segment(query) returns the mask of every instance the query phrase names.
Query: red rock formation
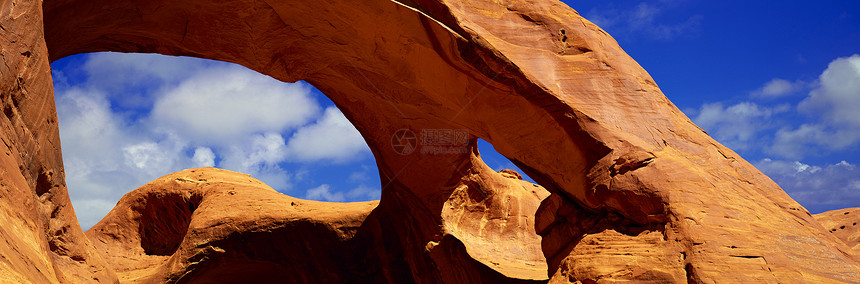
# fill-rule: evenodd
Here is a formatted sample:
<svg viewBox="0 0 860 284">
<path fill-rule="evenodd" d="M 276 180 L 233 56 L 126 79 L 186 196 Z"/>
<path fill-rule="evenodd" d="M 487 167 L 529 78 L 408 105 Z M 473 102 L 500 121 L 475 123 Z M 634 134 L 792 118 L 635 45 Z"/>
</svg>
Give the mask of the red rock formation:
<svg viewBox="0 0 860 284">
<path fill-rule="evenodd" d="M 281 194 L 248 175 L 211 168 L 202 168 L 177 172 L 158 179 L 124 196 L 105 218 L 86 233 L 100 254 L 115 270 L 121 283 L 201 282 L 237 283 L 306 282 L 395 282 L 374 259 L 378 254 L 372 245 L 372 235 L 386 228 L 363 226 L 364 221 L 379 202 L 336 203 L 301 200 Z M 489 183 L 496 185 L 495 192 L 483 193 L 480 205 L 453 203 L 446 209 L 445 237 L 431 246 L 441 245 L 454 254 L 441 256 L 471 263 L 465 265 L 476 266 L 470 273 L 488 275 L 464 277 L 474 280 L 491 277 L 496 274 L 474 262 L 472 258 L 504 273 L 514 279 L 546 279 L 546 263 L 540 249 L 540 239 L 534 232 L 534 211 L 547 192 L 537 185 L 521 181 L 512 183 L 498 175 L 474 174 L 471 189 L 483 191 Z M 506 183 L 519 187 L 513 190 L 500 185 Z M 450 202 L 459 201 L 456 194 Z"/>
<path fill-rule="evenodd" d="M 552 283 L 624 280 L 671 282 L 856 282 L 860 277 L 860 265 L 850 248 L 823 228 L 811 215 L 750 164 L 709 137 L 666 99 L 652 79 L 608 34 L 560 2 L 550 0 L 468 1 L 421 0 L 403 1 L 199 1 L 127 0 L 105 1 L 58 0 L 2 2 L 0 18 L 2 104 L 5 116 L 0 122 L 6 155 L 0 155 L 2 171 L 0 269 L 1 280 L 47 282 L 109 282 L 145 274 L 173 281 L 185 268 L 190 281 L 229 276 L 194 272 L 195 263 L 236 264 L 233 268 L 209 269 L 231 273 L 249 267 L 269 272 L 283 264 L 248 265 L 261 247 L 238 247 L 239 241 L 223 243 L 231 251 L 183 246 L 197 225 L 190 224 L 183 236 L 181 223 L 225 223 L 226 232 L 257 233 L 252 225 L 233 229 L 224 218 L 276 209 L 186 217 L 192 208 L 178 207 L 196 203 L 184 185 L 162 193 L 150 188 L 132 194 L 162 194 L 165 198 L 139 199 L 113 211 L 140 215 L 138 232 L 127 226 L 116 240 L 108 241 L 109 232 L 89 232 L 99 245 L 94 247 L 78 228 L 64 186 L 48 61 L 79 53 L 97 51 L 149 52 L 201 57 L 238 63 L 283 81 L 307 80 L 329 96 L 361 132 L 376 157 L 383 185 L 381 202 L 363 221 L 353 237 L 322 237 L 321 242 L 357 242 L 363 246 L 351 271 L 367 271 L 350 279 L 334 278 L 329 267 L 319 268 L 324 275 L 299 274 L 293 279 L 337 281 L 418 282 L 489 282 L 551 279 Z M 391 135 L 399 130 L 464 129 L 469 133 L 467 150 L 437 155 L 398 152 L 391 144 Z M 539 190 L 516 191 L 527 185 L 488 170 L 475 155 L 474 146 L 477 137 L 485 139 L 551 192 L 531 219 L 532 203 L 543 197 Z M 548 273 L 538 279 L 530 229 L 513 225 L 535 223 Z M 120 251 L 116 246 L 132 248 L 139 264 L 120 265 L 97 251 Z M 307 231 L 330 236 L 353 231 L 329 225 Z M 99 225 L 106 229 L 123 218 L 114 215 Z M 164 209 L 178 214 L 174 219 L 157 218 Z M 208 232 L 225 240 L 237 240 L 219 230 Z M 353 225 L 362 213 L 348 210 L 353 217 L 344 217 Z M 339 219 L 288 223 L 287 227 Z M 524 250 L 513 252 L 506 246 L 521 243 Z M 290 232 L 280 231 L 271 234 L 289 238 Z M 202 192 L 224 192 L 213 187 Z"/>
<path fill-rule="evenodd" d="M 444 232 L 457 238 L 464 246 L 470 257 L 510 278 L 542 280 L 546 278 L 547 269 L 546 260 L 541 250 L 541 238 L 536 234 L 534 218 L 538 205 L 550 194 L 543 187 L 526 181 L 522 181 L 517 172 L 510 170 L 502 170 L 498 175 L 473 155 L 473 166 L 468 175 L 462 178 L 449 198 L 445 203 L 441 213 Z"/>
<path fill-rule="evenodd" d="M 4 114 L 0 118 L 0 140 L 2 144 L 0 158 L 0 283 L 46 283 L 88 281 L 113 282 L 116 278 L 110 266 L 103 261 L 80 229 L 66 191 L 48 55 L 44 38 L 41 1 L 1 1 L 0 6 L 0 102 Z"/>
<path fill-rule="evenodd" d="M 856 255 L 860 255 L 860 226 L 857 225 L 860 223 L 860 208 L 845 208 L 847 209 L 834 210 L 814 215 L 815 219 L 826 229 L 833 234 L 851 248 Z"/>
<path fill-rule="evenodd" d="M 352 248 L 360 248 L 360 244 L 350 243 L 363 221 L 379 202 L 333 203 L 302 200 L 281 194 L 248 175 L 211 168 L 204 168 L 178 172 L 158 179 L 124 196 L 105 218 L 86 233 L 101 254 L 114 268 L 122 283 L 140 282 L 151 283 L 196 281 L 209 283 L 342 282 L 349 280 L 346 276 L 356 274 L 349 269 L 362 265 Z"/>
</svg>

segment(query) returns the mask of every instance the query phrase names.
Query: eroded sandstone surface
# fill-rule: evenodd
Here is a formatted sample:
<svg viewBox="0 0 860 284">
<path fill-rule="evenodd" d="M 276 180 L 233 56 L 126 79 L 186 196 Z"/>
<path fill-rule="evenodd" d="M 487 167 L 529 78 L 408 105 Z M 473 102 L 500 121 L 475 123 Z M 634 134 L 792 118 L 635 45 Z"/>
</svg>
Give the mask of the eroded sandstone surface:
<svg viewBox="0 0 860 284">
<path fill-rule="evenodd" d="M 107 216 L 85 233 L 102 257 L 113 265 L 121 283 L 198 282 L 214 283 L 223 282 L 267 283 L 280 282 L 345 282 L 350 270 L 361 265 L 352 248 L 361 248 L 360 244 L 350 243 L 367 215 L 377 206 L 378 202 L 340 203 L 317 202 L 293 198 L 279 193 L 257 180 L 245 174 L 211 168 L 203 168 L 182 171 L 162 177 L 124 196 Z"/>
<path fill-rule="evenodd" d="M 845 208 L 847 209 L 834 210 L 814 215 L 817 221 L 826 229 L 840 239 L 854 251 L 854 253 L 860 255 L 860 226 L 857 225 L 860 223 L 860 208 Z"/>
<path fill-rule="evenodd" d="M 589 283 L 619 281 L 721 283 L 859 282 L 860 274 L 857 252 L 826 228 L 757 169 L 697 127 L 663 95 L 655 82 L 607 33 L 565 5 L 553 0 L 467 1 L 425 0 L 313 1 L 11 0 L 0 2 L 0 101 L 0 141 L 0 282 L 74 283 L 95 282 L 179 282 L 232 281 L 248 270 L 269 278 L 292 272 L 287 280 L 300 282 L 489 283 L 516 282 Z M 205 169 L 174 173 L 128 194 L 104 220 L 85 234 L 80 230 L 65 187 L 49 62 L 69 55 L 98 51 L 143 52 L 200 57 L 237 63 L 283 81 L 307 80 L 331 98 L 362 134 L 376 158 L 383 185 L 380 203 L 326 204 L 287 198 L 241 174 Z M 468 130 L 467 150 L 441 154 L 404 153 L 391 146 L 392 135 L 402 128 L 418 133 L 426 129 Z M 488 171 L 474 147 L 478 137 L 489 142 L 543 186 L 528 185 L 509 172 Z"/>
</svg>

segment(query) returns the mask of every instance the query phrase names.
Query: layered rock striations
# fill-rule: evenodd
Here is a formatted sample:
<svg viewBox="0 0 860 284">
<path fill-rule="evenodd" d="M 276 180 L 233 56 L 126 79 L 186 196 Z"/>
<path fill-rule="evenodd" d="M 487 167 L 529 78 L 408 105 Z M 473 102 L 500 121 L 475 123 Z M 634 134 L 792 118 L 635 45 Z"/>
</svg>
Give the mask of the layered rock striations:
<svg viewBox="0 0 860 284">
<path fill-rule="evenodd" d="M 66 190 L 48 52 L 45 41 L 41 1 L 1 1 L 0 6 L 0 103 L 3 112 L 0 116 L 0 216 L 0 282 L 5 283 L 71 283 L 81 281 L 112 282 L 116 279 L 112 267 L 100 257 L 80 228 Z"/>
<path fill-rule="evenodd" d="M 421 283 L 514 282 L 592 283 L 601 281 L 700 282 L 858 282 L 860 265 L 850 239 L 834 234 L 750 164 L 699 129 L 661 93 L 655 82 L 608 34 L 560 2 L 550 0 L 272 1 L 129 0 L 107 1 L 55 0 L 13 0 L 0 3 L 0 103 L 3 109 L 0 125 L 4 154 L 0 154 L 0 281 L 52 283 L 109 282 L 190 282 L 286 279 L 297 282 L 362 282 Z M 362 134 L 376 158 L 383 186 L 380 203 L 327 204 L 284 197 L 245 175 L 209 169 L 190 170 L 166 176 L 128 194 L 104 220 L 85 234 L 80 230 L 66 192 L 48 61 L 79 53 L 96 51 L 144 52 L 200 57 L 237 63 L 283 81 L 307 80 L 330 97 Z M 467 130 L 465 149 L 435 154 L 392 147 L 392 135 L 402 130 Z M 514 173 L 489 171 L 475 148 L 477 137 L 488 141 L 542 186 L 521 182 Z"/>
<path fill-rule="evenodd" d="M 857 225 L 860 223 L 860 208 L 845 208 L 847 209 L 834 210 L 814 215 L 815 219 L 827 230 L 844 242 L 847 246 L 851 248 L 856 255 L 860 255 L 860 226 Z"/>
<path fill-rule="evenodd" d="M 380 252 L 374 243 L 391 241 L 379 237 L 406 235 L 405 231 L 385 232 L 390 230 L 378 215 L 370 216 L 379 201 L 346 203 L 318 202 L 289 197 L 276 191 L 248 175 L 214 168 L 199 168 L 173 173 L 151 182 L 125 195 L 105 218 L 85 233 L 101 256 L 112 265 L 120 283 L 333 283 L 356 282 L 360 283 L 413 282 L 408 278 L 396 278 L 408 270 L 395 270 L 405 263 L 397 258 L 380 261 L 380 255 L 402 253 L 397 248 L 384 247 L 392 251 Z M 457 265 L 446 270 L 463 270 L 461 274 L 445 275 L 434 280 L 451 282 L 478 281 L 526 282 L 546 279 L 546 262 L 540 249 L 540 238 L 534 231 L 534 214 L 542 199 L 549 194 L 542 187 L 522 180 L 506 178 L 480 163 L 459 188 L 458 194 L 452 195 L 443 214 L 445 221 L 437 241 L 426 245 L 431 258 L 445 260 L 435 265 Z M 430 274 L 416 280 L 428 282 L 433 280 Z"/>
<path fill-rule="evenodd" d="M 279 193 L 257 180 L 245 174 L 210 168 L 201 168 L 182 171 L 162 177 L 124 196 L 107 216 L 85 233 L 105 260 L 113 265 L 121 283 L 197 282 L 212 283 L 347 282 L 351 267 L 361 265 L 352 248 L 361 248 L 360 244 L 350 243 L 364 220 L 379 202 L 339 203 L 318 202 L 293 198 Z"/>
</svg>

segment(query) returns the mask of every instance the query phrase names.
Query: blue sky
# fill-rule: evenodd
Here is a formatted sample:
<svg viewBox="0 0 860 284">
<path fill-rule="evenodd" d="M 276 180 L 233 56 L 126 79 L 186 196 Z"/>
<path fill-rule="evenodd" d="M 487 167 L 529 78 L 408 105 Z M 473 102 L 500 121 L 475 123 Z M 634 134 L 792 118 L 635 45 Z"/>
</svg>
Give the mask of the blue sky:
<svg viewBox="0 0 860 284">
<path fill-rule="evenodd" d="M 613 35 L 624 49 L 652 75 L 666 95 L 700 126 L 770 176 L 812 213 L 860 205 L 860 23 L 860 1 L 784 1 L 778 2 L 661 0 L 651 1 L 566 1 L 569 5 Z M 362 137 L 324 95 L 307 83 L 286 84 L 235 65 L 198 59 L 136 54 L 101 53 L 72 56 L 52 63 L 67 182 L 71 198 L 84 230 L 102 218 L 125 193 L 163 175 L 186 168 L 212 166 L 248 173 L 286 194 L 302 198 L 333 201 L 377 200 L 381 188 L 375 162 Z M 496 170 L 515 167 L 485 142 L 478 144 L 485 161 Z"/>
<path fill-rule="evenodd" d="M 622 47 L 650 73 L 666 95 L 695 122 L 720 142 L 736 151 L 781 185 L 790 195 L 813 213 L 842 208 L 860 206 L 860 150 L 860 32 L 860 1 L 715 1 L 661 0 L 657 1 L 572 1 L 567 3 L 613 35 Z"/>
</svg>

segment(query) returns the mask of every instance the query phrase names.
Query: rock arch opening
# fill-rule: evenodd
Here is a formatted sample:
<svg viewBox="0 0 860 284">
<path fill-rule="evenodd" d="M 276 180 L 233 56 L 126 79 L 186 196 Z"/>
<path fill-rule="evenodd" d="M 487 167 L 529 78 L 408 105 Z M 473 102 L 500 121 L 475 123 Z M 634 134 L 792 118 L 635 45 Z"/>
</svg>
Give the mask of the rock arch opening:
<svg viewBox="0 0 860 284">
<path fill-rule="evenodd" d="M 509 175 L 511 177 L 537 184 L 538 183 L 521 169 L 512 161 L 496 151 L 492 144 L 483 139 L 477 138 L 477 146 L 481 155 L 481 159 L 491 168 L 496 171 Z M 505 170 L 510 170 L 513 172 L 503 171 Z"/>
<path fill-rule="evenodd" d="M 283 193 L 302 198 L 330 201 L 362 201 L 379 199 L 379 182 L 373 157 L 361 136 L 335 106 L 324 95 L 307 83 L 282 83 L 240 66 L 198 59 L 147 54 L 93 53 L 79 55 L 55 62 L 52 66 L 68 189 L 83 228 L 87 229 L 103 217 L 125 193 L 164 175 L 189 168 L 216 167 L 250 174 Z"/>
<path fill-rule="evenodd" d="M 680 282 L 690 279 L 700 282 L 778 282 L 787 279 L 818 283 L 857 279 L 860 266 L 849 248 L 825 232 L 808 213 L 755 168 L 692 124 L 661 92 L 651 77 L 604 31 L 558 1 L 457 1 L 414 0 L 405 5 L 395 1 L 96 1 L 58 0 L 5 2 L 0 19 L 9 48 L 3 48 L 2 80 L 4 163 L 4 189 L 24 210 L 4 213 L 14 228 L 26 236 L 10 241 L 9 256 L 13 282 L 77 282 L 81 279 L 114 282 L 124 266 L 107 261 L 111 247 L 94 249 L 107 235 L 85 237 L 75 226 L 65 187 L 51 96 L 49 61 L 80 53 L 99 51 L 143 52 L 200 57 L 237 63 L 286 82 L 305 80 L 327 93 L 367 140 L 385 186 L 377 209 L 340 207 L 301 215 L 331 217 L 323 212 L 354 212 L 352 219 L 299 218 L 330 234 L 330 240 L 343 246 L 295 242 L 307 248 L 364 248 L 345 256 L 291 259 L 289 263 L 310 263 L 324 271 L 297 271 L 296 275 L 325 275 L 330 282 L 339 282 L 331 275 L 351 275 L 375 282 L 522 282 L 476 261 L 453 235 L 440 230 L 445 204 L 469 169 L 480 169 L 470 153 L 430 158 L 400 155 L 390 145 L 391 134 L 401 129 L 464 129 L 488 141 L 554 194 L 543 202 L 536 219 L 553 278 L 565 281 L 594 282 L 598 280 Z M 199 275 L 207 270 L 198 260 L 230 255 L 221 246 L 179 248 L 193 257 L 174 262 L 187 265 L 151 269 L 153 279 L 183 281 L 169 275 Z M 199 228 L 213 228 L 239 236 L 262 220 L 285 220 L 251 215 L 239 223 L 215 208 Z M 578 229 L 583 217 L 614 215 L 594 235 Z M 246 185 L 253 192 L 268 192 L 243 174 L 222 173 L 236 184 Z M 211 187 L 214 196 L 230 196 L 230 192 Z M 292 207 L 308 207 L 299 201 L 280 200 Z M 248 225 L 232 231 L 225 223 Z M 213 204 L 203 201 L 194 214 Z M 158 181 L 177 186 L 176 178 Z M 244 198 L 247 202 L 271 200 L 263 198 Z M 650 228 L 637 234 L 633 227 Z"/>
<path fill-rule="evenodd" d="M 475 155 L 472 159 L 472 166 L 456 185 L 454 190 L 444 204 L 441 214 L 445 231 L 462 243 L 470 256 L 490 268 L 508 277 L 541 281 L 547 279 L 547 262 L 541 249 L 541 238 L 535 231 L 535 216 L 542 201 L 551 195 L 546 189 L 528 180 L 528 176 L 520 173 L 519 169 L 503 156 L 494 150 L 492 145 L 482 139 L 478 138 L 473 146 Z"/>
<path fill-rule="evenodd" d="M 185 237 L 194 212 L 200 204 L 202 197 L 198 195 L 185 195 L 173 193 L 164 193 L 152 192 L 144 197 L 144 206 L 140 212 L 135 212 L 141 216 L 139 223 L 140 245 L 146 255 L 170 256 L 176 252 Z"/>
</svg>

